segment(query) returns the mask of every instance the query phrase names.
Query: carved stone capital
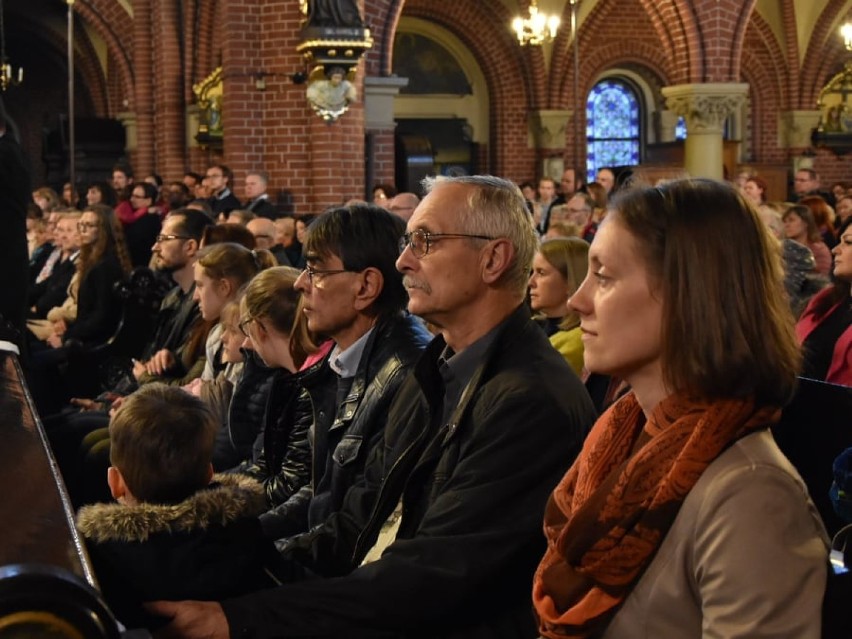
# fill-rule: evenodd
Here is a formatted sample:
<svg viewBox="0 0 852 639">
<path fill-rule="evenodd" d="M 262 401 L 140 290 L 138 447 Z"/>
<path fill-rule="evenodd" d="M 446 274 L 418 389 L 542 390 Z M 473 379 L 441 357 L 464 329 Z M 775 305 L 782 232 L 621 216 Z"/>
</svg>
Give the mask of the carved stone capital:
<svg viewBox="0 0 852 639">
<path fill-rule="evenodd" d="M 778 143 L 781 148 L 806 148 L 811 146 L 811 133 L 818 126 L 822 112 L 818 110 L 793 110 L 779 113 L 779 123 L 778 130 L 779 136 Z"/>
<path fill-rule="evenodd" d="M 530 142 L 532 147 L 542 149 L 564 149 L 566 145 L 566 135 L 568 128 L 567 124 L 573 114 L 573 110 L 539 110 L 531 113 L 528 122 Z"/>
<path fill-rule="evenodd" d="M 129 152 L 136 150 L 138 141 L 137 128 L 137 117 L 135 111 L 124 111 L 116 114 L 116 118 L 121 122 L 125 129 L 125 150 Z"/>
<path fill-rule="evenodd" d="M 662 93 L 665 98 L 668 109 L 685 118 L 688 134 L 721 134 L 726 118 L 743 104 L 747 96 L 749 85 L 744 83 L 707 83 L 678 85 L 663 88 Z"/>
<path fill-rule="evenodd" d="M 395 128 L 394 113 L 394 100 L 402 88 L 408 85 L 410 79 L 402 77 L 389 77 L 367 76 L 364 80 L 364 100 L 365 130 L 370 131 L 392 130 Z"/>
</svg>

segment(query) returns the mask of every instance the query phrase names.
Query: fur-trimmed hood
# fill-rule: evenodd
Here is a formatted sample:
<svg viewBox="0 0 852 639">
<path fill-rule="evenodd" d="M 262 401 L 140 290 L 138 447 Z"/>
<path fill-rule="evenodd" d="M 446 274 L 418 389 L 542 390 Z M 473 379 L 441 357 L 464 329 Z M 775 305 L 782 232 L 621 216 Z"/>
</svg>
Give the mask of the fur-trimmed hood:
<svg viewBox="0 0 852 639">
<path fill-rule="evenodd" d="M 216 474 L 209 486 L 177 504 L 160 504 L 142 503 L 131 506 L 117 503 L 88 505 L 80 509 L 77 518 L 77 528 L 85 538 L 95 543 L 122 542 L 145 542 L 153 535 L 160 533 L 187 533 L 212 526 L 225 526 L 245 517 L 256 517 L 267 509 L 263 486 L 252 478 L 236 474 Z"/>
</svg>

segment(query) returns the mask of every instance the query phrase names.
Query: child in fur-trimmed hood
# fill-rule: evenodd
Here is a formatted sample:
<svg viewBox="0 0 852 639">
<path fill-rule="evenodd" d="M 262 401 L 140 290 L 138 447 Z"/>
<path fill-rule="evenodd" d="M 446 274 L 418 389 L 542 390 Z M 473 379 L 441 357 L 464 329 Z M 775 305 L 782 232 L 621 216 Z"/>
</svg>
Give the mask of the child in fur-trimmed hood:
<svg viewBox="0 0 852 639">
<path fill-rule="evenodd" d="M 214 439 L 219 426 L 213 414 L 199 399 L 178 388 L 151 383 L 133 394 L 114 415 L 110 423 L 111 451 L 108 484 L 117 503 L 88 505 L 78 512 L 77 527 L 85 540 L 101 589 L 114 614 L 128 627 L 155 627 L 165 621 L 144 613 L 141 603 L 156 600 L 217 600 L 276 585 L 272 570 L 278 557 L 271 543 L 263 539 L 257 516 L 267 509 L 262 485 L 242 475 L 213 475 L 211 461 Z"/>
</svg>

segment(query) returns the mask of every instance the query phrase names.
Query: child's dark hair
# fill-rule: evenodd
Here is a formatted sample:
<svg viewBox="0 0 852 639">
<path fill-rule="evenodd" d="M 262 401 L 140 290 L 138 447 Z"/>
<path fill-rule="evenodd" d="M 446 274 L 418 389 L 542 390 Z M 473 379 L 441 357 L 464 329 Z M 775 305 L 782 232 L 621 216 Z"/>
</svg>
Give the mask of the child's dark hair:
<svg viewBox="0 0 852 639">
<path fill-rule="evenodd" d="M 130 492 L 139 501 L 157 503 L 177 503 L 187 498 L 207 484 L 214 443 L 219 426 L 215 416 L 209 407 L 198 398 L 179 388 L 153 382 L 142 387 L 127 399 L 112 419 L 109 428 L 111 441 L 110 461 L 120 472 Z"/>
</svg>

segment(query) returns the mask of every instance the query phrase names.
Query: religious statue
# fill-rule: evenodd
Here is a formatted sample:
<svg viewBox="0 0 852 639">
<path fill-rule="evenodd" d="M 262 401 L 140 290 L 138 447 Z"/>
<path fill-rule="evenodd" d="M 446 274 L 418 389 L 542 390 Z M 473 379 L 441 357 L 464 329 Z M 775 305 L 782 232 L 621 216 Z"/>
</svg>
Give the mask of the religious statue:
<svg viewBox="0 0 852 639">
<path fill-rule="evenodd" d="M 330 122 L 336 121 L 338 117 L 347 111 L 351 102 L 355 100 L 357 96 L 355 86 L 345 78 L 345 72 L 342 67 L 334 66 L 329 69 L 326 74 L 327 79 L 316 80 L 307 87 L 307 97 L 313 108 L 325 121 Z"/>
<path fill-rule="evenodd" d="M 363 28 L 364 24 L 359 11 L 356 0 L 303 0 L 303 8 L 307 16 L 307 27 L 348 27 Z"/>
</svg>

